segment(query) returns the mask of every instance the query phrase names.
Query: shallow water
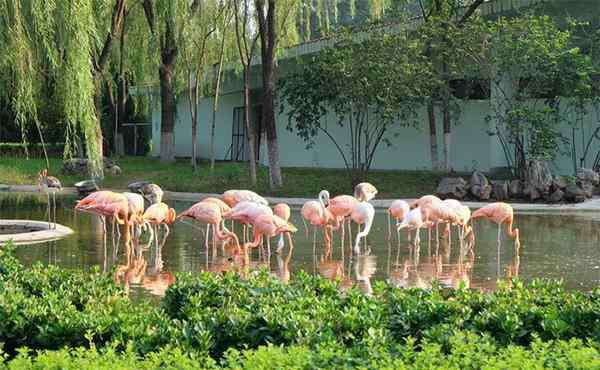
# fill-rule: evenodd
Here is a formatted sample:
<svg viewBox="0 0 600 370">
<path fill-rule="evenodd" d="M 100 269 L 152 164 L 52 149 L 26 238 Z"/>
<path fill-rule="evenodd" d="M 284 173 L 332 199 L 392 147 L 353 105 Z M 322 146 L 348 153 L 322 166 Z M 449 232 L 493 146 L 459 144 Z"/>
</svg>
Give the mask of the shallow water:
<svg viewBox="0 0 600 370">
<path fill-rule="evenodd" d="M 342 252 L 339 233 L 335 235 L 332 257 L 324 260 L 321 234 L 317 234 L 317 246 L 313 245 L 312 228 L 306 236 L 299 212 L 294 210 L 291 221 L 300 229 L 294 236 L 294 248 L 290 256 L 287 246 L 282 256 L 272 255 L 269 261 L 261 258 L 256 250 L 251 257 L 251 269 L 268 266 L 273 274 L 284 280 L 301 270 L 333 279 L 341 278 L 343 288 L 356 284 L 367 293 L 374 281 L 385 280 L 402 287 L 429 287 L 434 279 L 446 286 L 455 287 L 461 284 L 474 288 L 486 290 L 494 289 L 498 279 L 505 280 L 515 275 L 527 281 L 535 278 L 548 278 L 563 279 L 569 289 L 589 290 L 600 284 L 600 220 L 591 213 L 567 214 L 517 214 L 515 223 L 521 229 L 521 248 L 516 252 L 511 241 L 503 231 L 500 249 L 497 244 L 497 226 L 478 219 L 474 226 L 476 242 L 471 250 L 461 247 L 454 229 L 451 243 L 428 241 L 427 231 L 422 231 L 420 248 L 416 249 L 407 242 L 405 232 L 401 236 L 401 242 L 387 240 L 387 220 L 385 212 L 378 212 L 368 240 L 369 255 L 351 259 L 348 239 Z M 98 265 L 100 270 L 114 275 L 121 283 L 129 282 L 133 294 L 142 296 L 161 295 L 174 278 L 174 273 L 182 271 L 196 273 L 203 270 L 222 271 L 237 267 L 228 258 L 207 256 L 205 252 L 203 226 L 177 222 L 173 226 L 160 254 L 154 246 L 145 252 L 142 259 L 133 259 L 128 265 L 122 244 L 117 250 L 113 248 L 110 232 L 105 250 L 102 235 L 102 225 L 96 216 L 73 212 L 74 197 L 59 197 L 57 201 L 57 222 L 76 230 L 74 235 L 53 243 L 18 247 L 17 254 L 21 261 L 27 265 L 40 262 L 76 269 L 89 269 Z M 0 218 L 46 220 L 45 197 L 0 194 Z M 170 204 L 178 211 L 185 210 L 191 203 L 177 202 Z M 271 241 L 272 250 L 276 249 L 277 239 Z"/>
</svg>

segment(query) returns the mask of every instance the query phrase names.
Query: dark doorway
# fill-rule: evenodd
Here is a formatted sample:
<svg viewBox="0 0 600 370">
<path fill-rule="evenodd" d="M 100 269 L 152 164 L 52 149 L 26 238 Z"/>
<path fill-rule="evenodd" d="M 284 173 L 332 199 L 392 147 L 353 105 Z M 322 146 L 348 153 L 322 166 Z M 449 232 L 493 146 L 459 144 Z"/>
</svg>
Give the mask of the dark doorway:
<svg viewBox="0 0 600 370">
<path fill-rule="evenodd" d="M 247 132 L 244 121 L 244 107 L 235 107 L 233 110 L 232 133 L 232 139 L 230 151 L 230 161 L 248 161 L 247 144 Z M 256 159 L 258 162 L 260 155 L 260 139 L 263 131 L 262 126 L 262 105 L 253 106 L 251 114 L 251 123 L 254 127 L 255 141 L 255 151 Z"/>
</svg>

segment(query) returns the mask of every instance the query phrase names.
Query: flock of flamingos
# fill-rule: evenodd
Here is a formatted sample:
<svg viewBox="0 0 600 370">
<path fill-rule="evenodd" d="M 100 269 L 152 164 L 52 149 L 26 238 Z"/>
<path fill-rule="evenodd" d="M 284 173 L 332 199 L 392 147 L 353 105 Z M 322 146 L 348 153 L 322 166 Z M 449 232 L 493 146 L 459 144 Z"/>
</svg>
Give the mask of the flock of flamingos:
<svg viewBox="0 0 600 370">
<path fill-rule="evenodd" d="M 93 192 L 76 203 L 75 210 L 95 214 L 101 218 L 104 241 L 107 233 L 107 220 L 111 223 L 113 237 L 123 238 L 129 267 L 132 261 L 142 261 L 142 251 L 151 244 L 155 244 L 159 253 L 170 232 L 169 226 L 177 220 L 190 219 L 206 226 L 204 246 L 208 257 L 211 243 L 213 257 L 218 254 L 217 244 L 221 243 L 222 255 L 242 265 L 249 265 L 248 252 L 257 248 L 261 255 L 271 256 L 270 239 L 278 237 L 276 252 L 280 256 L 287 238 L 290 253 L 284 261 L 289 261 L 293 247 L 292 235 L 298 229 L 289 222 L 291 211 L 286 203 L 278 203 L 271 208 L 265 198 L 250 190 L 228 190 L 219 197 L 206 197 L 178 215 L 175 211 L 162 201 L 162 189 L 158 191 L 150 200 L 140 194 L 129 192 L 119 193 L 105 190 Z M 409 203 L 402 200 L 394 200 L 387 211 L 388 221 L 388 239 L 391 239 L 392 221 L 394 219 L 399 242 L 401 229 L 407 230 L 408 241 L 416 247 L 420 245 L 420 230 L 428 228 L 430 241 L 432 230 L 436 231 L 436 240 L 439 240 L 439 225 L 444 227 L 442 236 L 450 243 L 452 225 L 457 228 L 460 242 L 467 241 L 472 246 L 475 237 L 472 225 L 473 219 L 484 218 L 498 225 L 498 248 L 500 248 L 501 233 L 503 226 L 517 249 L 520 245 L 519 230 L 513 227 L 513 208 L 508 204 L 499 202 L 489 204 L 471 213 L 468 207 L 453 199 L 442 200 L 434 195 L 426 195 Z M 316 228 L 322 229 L 324 252 L 324 258 L 330 257 L 334 230 L 341 232 L 342 254 L 347 231 L 353 254 L 359 257 L 369 256 L 370 252 L 365 241 L 371 230 L 376 211 L 370 201 L 379 193 L 374 185 L 365 182 L 355 186 L 353 195 L 338 195 L 332 198 L 327 190 L 322 190 L 316 199 L 307 201 L 300 210 L 304 223 L 315 226 L 312 248 L 316 248 Z M 47 190 L 59 181 L 43 172 L 40 176 L 40 184 Z M 241 241 L 234 229 L 236 220 L 242 226 Z M 148 234 L 148 244 L 139 243 L 143 234 Z M 352 223 L 359 225 L 359 229 L 353 239 Z M 230 229 L 226 225 L 226 221 L 230 221 Z M 146 208 L 147 200 L 152 203 Z"/>
</svg>

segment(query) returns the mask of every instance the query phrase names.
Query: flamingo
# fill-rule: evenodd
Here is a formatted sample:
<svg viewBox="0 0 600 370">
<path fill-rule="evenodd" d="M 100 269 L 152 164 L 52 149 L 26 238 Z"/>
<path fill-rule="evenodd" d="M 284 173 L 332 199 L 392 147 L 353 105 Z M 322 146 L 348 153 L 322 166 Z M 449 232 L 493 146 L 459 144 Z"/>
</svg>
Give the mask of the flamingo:
<svg viewBox="0 0 600 370">
<path fill-rule="evenodd" d="M 420 242 L 420 229 L 425 226 L 425 223 L 423 222 L 421 209 L 419 207 L 411 209 L 401 223 L 397 224 L 397 230 L 401 230 L 401 229 L 405 228 L 409 230 L 416 230 L 414 241 L 415 245 L 418 245 Z"/>
<path fill-rule="evenodd" d="M 244 249 L 251 248 L 256 248 L 262 242 L 263 236 L 271 238 L 283 233 L 286 233 L 290 245 L 290 249 L 293 249 L 293 245 L 290 233 L 293 233 L 297 231 L 296 227 L 290 223 L 273 214 L 260 213 L 251 219 L 254 231 L 254 241 L 244 244 Z"/>
<path fill-rule="evenodd" d="M 158 242 L 158 228 L 161 224 L 165 229 L 165 234 L 162 241 L 166 240 L 166 239 L 170 232 L 168 225 L 172 223 L 176 218 L 176 213 L 174 209 L 169 207 L 165 203 L 159 202 L 161 203 L 156 203 L 147 208 L 143 215 L 143 220 L 151 225 L 155 228 L 154 232 L 155 240 L 157 247 L 161 246 Z"/>
<path fill-rule="evenodd" d="M 322 190 L 319 194 L 319 201 L 327 205 L 327 207 L 333 216 L 336 223 L 334 229 L 337 230 L 342 226 L 342 243 L 344 242 L 345 228 L 344 227 L 345 220 L 349 218 L 359 201 L 355 197 L 347 195 L 340 195 L 330 199 L 330 193 L 326 190 Z M 348 222 L 349 231 L 351 236 L 351 230 L 350 225 Z"/>
<path fill-rule="evenodd" d="M 435 202 L 427 203 L 420 206 L 424 223 L 435 226 L 436 230 L 436 238 L 439 238 L 437 224 L 442 223 L 458 224 L 460 220 L 459 216 L 449 206 L 443 202 Z"/>
<path fill-rule="evenodd" d="M 364 201 L 367 202 L 374 198 L 377 195 L 378 191 L 375 186 L 367 182 L 363 182 L 356 185 L 354 189 L 354 197 L 360 201 Z"/>
<path fill-rule="evenodd" d="M 449 207 L 458 215 L 459 221 L 457 224 L 461 230 L 460 237 L 462 240 L 470 228 L 468 224 L 471 217 L 471 213 L 470 208 L 462 204 L 458 200 L 452 199 L 447 199 L 442 202 Z M 448 223 L 445 230 L 444 234 L 449 236 L 450 230 L 450 223 Z"/>
<path fill-rule="evenodd" d="M 410 210 L 410 208 L 407 202 L 403 200 L 394 200 L 388 209 L 387 215 L 388 217 L 388 239 L 391 239 L 391 218 L 395 219 L 397 223 L 401 222 L 406 216 Z M 399 231 L 398 233 L 398 240 L 400 240 Z"/>
<path fill-rule="evenodd" d="M 437 204 L 442 203 L 441 199 L 434 195 L 426 195 L 410 203 L 410 208 L 413 209 L 417 207 L 422 207 L 426 205 L 433 204 Z"/>
<path fill-rule="evenodd" d="M 290 206 L 285 203 L 277 203 L 273 208 L 273 213 L 284 221 L 289 222 L 289 220 L 291 215 L 291 211 Z M 280 235 L 277 246 L 276 253 L 280 253 L 284 246 L 285 245 L 283 237 L 283 234 L 280 234 Z"/>
<path fill-rule="evenodd" d="M 506 203 L 500 202 L 495 202 L 487 205 L 475 211 L 471 216 L 471 220 L 479 218 L 484 218 L 498 225 L 498 235 L 497 240 L 499 245 L 500 243 L 501 226 L 505 225 L 507 234 L 513 239 L 516 247 L 520 247 L 519 231 L 518 227 L 513 229 L 513 224 L 514 214 L 512 206 Z"/>
<path fill-rule="evenodd" d="M 223 193 L 223 201 L 231 207 L 233 207 L 238 203 L 243 201 L 247 201 L 256 203 L 261 204 L 267 206 L 268 202 L 266 199 L 254 192 L 249 190 L 228 190 Z"/>
<path fill-rule="evenodd" d="M 374 219 L 375 211 L 374 207 L 366 201 L 363 201 L 357 204 L 351 214 L 351 219 L 359 225 L 365 224 L 365 228 L 356 235 L 356 240 L 354 246 L 354 253 L 358 255 L 360 251 L 359 243 L 361 238 L 366 238 L 370 231 Z"/>
<path fill-rule="evenodd" d="M 306 220 L 312 225 L 318 227 L 322 227 L 324 237 L 326 252 L 327 256 L 330 252 L 331 244 L 331 225 L 334 220 L 334 218 L 329 209 L 325 206 L 323 198 L 321 196 L 318 202 L 313 200 L 305 202 L 301 210 L 301 214 L 306 226 Z M 314 238 L 316 238 L 316 229 L 315 231 Z M 314 239 L 313 243 L 317 243 Z"/>
<path fill-rule="evenodd" d="M 261 205 L 268 206 L 268 202 L 266 199 L 254 192 L 249 190 L 228 190 L 224 192 L 222 197 L 224 202 L 231 207 L 235 207 L 238 203 L 243 202 L 247 202 L 256 203 Z M 245 243 L 247 236 L 247 228 L 245 223 L 243 226 L 243 237 Z M 233 230 L 234 222 L 232 221 L 231 225 Z"/>
<path fill-rule="evenodd" d="M 213 248 L 215 248 L 216 240 L 223 240 L 225 241 L 234 240 L 239 249 L 239 241 L 236 234 L 226 229 L 221 230 L 222 219 L 223 221 L 221 209 L 217 204 L 203 200 L 195 204 L 185 211 L 180 214 L 177 218 L 188 217 L 207 224 L 207 228 L 205 245 L 207 254 L 208 254 L 209 240 L 209 230 L 212 225 L 213 231 Z"/>
<path fill-rule="evenodd" d="M 38 186 L 40 191 L 44 191 L 47 196 L 47 205 L 48 227 L 56 228 L 56 202 L 55 193 L 62 190 L 62 185 L 59 179 L 53 176 L 48 176 L 47 168 L 38 173 Z M 50 193 L 52 193 L 53 206 L 52 207 L 53 211 L 53 215 L 52 220 L 50 214 Z"/>
</svg>

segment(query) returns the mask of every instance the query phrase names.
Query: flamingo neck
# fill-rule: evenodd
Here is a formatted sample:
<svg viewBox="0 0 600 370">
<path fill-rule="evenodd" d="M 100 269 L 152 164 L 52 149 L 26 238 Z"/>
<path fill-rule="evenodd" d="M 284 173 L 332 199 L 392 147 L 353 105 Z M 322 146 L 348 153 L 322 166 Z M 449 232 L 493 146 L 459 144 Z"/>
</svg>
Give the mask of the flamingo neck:
<svg viewBox="0 0 600 370">
<path fill-rule="evenodd" d="M 328 191 L 324 190 L 320 192 L 318 196 L 319 201 L 323 209 L 323 211 L 326 207 L 326 203 L 330 202 L 329 201 L 329 195 Z"/>
<path fill-rule="evenodd" d="M 360 237 L 364 237 L 368 235 L 372 226 L 373 221 L 374 219 L 374 215 L 373 213 L 369 213 L 368 216 L 367 220 L 366 220 L 364 229 L 359 233 Z"/>
<path fill-rule="evenodd" d="M 519 238 L 519 229 L 517 228 L 513 228 L 513 221 L 512 216 L 507 223 L 507 232 L 511 238 L 515 240 L 516 243 L 520 243 Z"/>
</svg>

